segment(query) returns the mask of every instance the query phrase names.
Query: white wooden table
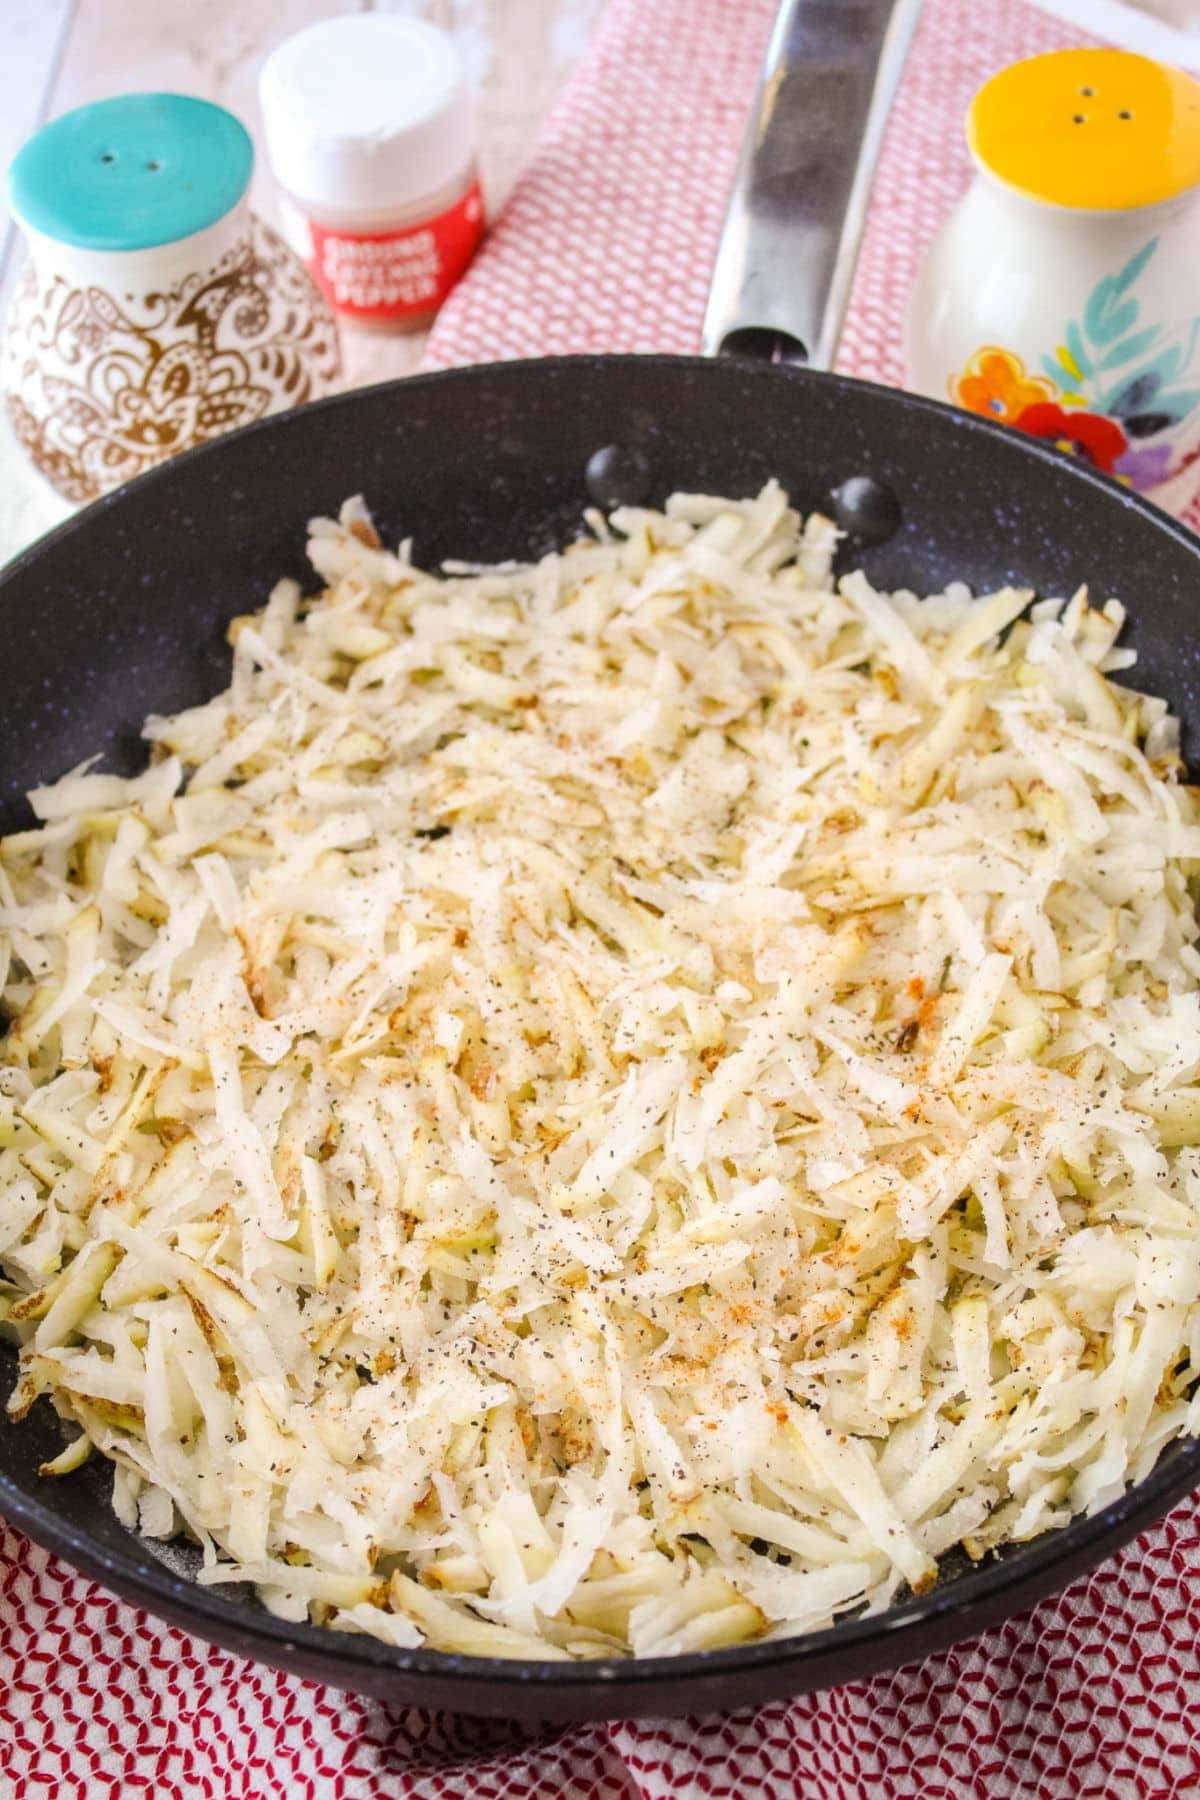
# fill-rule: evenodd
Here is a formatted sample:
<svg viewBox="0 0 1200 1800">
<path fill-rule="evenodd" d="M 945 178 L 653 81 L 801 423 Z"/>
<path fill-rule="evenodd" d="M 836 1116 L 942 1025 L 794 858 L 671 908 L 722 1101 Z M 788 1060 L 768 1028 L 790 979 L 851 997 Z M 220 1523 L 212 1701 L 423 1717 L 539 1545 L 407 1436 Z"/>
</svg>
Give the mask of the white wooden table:
<svg viewBox="0 0 1200 1800">
<path fill-rule="evenodd" d="M 262 145 L 257 93 L 258 71 L 265 56 L 282 39 L 313 20 L 341 11 L 377 10 L 415 12 L 452 31 L 478 95 L 485 199 L 493 215 L 508 193 L 538 129 L 599 12 L 601 0 L 194 0 L 0 0 L 0 171 L 39 124 L 77 106 L 124 91 L 161 89 L 196 94 L 224 104 L 247 124 L 259 150 L 251 201 L 266 217 L 274 217 L 274 192 Z M 0 413 L 0 565 L 71 510 L 28 465 Z M 424 338 L 344 330 L 345 386 L 354 386 L 410 372 L 420 359 Z M 5 212 L 0 209 L 0 304 L 6 305 L 24 253 Z"/>
</svg>

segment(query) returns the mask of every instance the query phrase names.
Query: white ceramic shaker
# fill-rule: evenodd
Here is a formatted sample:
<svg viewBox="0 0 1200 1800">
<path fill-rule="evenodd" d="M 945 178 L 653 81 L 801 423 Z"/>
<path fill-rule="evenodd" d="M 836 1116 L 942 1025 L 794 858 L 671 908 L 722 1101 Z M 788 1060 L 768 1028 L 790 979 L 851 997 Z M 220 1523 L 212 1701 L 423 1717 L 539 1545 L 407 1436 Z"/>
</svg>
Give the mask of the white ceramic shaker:
<svg viewBox="0 0 1200 1800">
<path fill-rule="evenodd" d="M 979 90 L 968 113 L 967 136 L 977 171 L 973 184 L 937 238 L 914 286 L 907 315 L 906 350 L 910 385 L 1069 449 L 1177 513 L 1200 491 L 1200 83 L 1182 72 L 1122 50 L 1068 50 L 1029 59 L 1001 71 Z"/>
</svg>

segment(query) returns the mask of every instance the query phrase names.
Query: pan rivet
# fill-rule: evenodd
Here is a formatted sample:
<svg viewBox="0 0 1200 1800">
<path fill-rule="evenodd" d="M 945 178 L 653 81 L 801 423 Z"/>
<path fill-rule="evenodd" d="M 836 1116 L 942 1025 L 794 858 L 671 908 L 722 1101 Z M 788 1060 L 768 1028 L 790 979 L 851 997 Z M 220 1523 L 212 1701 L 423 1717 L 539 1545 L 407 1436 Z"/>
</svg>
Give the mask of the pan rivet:
<svg viewBox="0 0 1200 1800">
<path fill-rule="evenodd" d="M 650 468 L 646 457 L 639 451 L 618 445 L 608 445 L 596 451 L 587 462 L 585 476 L 589 496 L 598 507 L 607 510 L 617 507 L 639 505 L 647 499 L 650 488 Z"/>
<path fill-rule="evenodd" d="M 902 514 L 899 502 L 892 488 L 870 476 L 851 476 L 831 492 L 835 521 L 841 529 L 864 545 L 878 544 L 891 537 L 901 524 Z"/>
</svg>

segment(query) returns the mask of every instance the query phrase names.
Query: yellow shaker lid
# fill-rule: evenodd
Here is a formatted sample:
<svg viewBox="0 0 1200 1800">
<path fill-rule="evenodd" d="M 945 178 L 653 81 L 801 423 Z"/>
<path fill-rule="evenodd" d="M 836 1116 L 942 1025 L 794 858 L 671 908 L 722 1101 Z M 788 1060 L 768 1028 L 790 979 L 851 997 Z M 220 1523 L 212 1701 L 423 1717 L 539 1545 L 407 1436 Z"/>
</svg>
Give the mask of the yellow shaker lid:
<svg viewBox="0 0 1200 1800">
<path fill-rule="evenodd" d="M 1069 208 L 1117 210 L 1159 203 L 1200 184 L 1200 82 L 1186 73 L 1131 52 L 1112 49 L 1075 49 L 1044 54 L 1015 63 L 996 74 L 976 93 L 967 115 L 967 143 L 978 163 L 1000 181 L 1033 199 Z"/>
</svg>

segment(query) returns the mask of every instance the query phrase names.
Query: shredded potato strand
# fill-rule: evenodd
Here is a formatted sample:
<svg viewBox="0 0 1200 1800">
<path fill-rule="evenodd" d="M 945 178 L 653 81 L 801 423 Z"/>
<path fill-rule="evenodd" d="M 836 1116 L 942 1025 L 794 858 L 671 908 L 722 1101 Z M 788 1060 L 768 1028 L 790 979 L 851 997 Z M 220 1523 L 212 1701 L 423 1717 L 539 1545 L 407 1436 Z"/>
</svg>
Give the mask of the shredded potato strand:
<svg viewBox="0 0 1200 1800">
<path fill-rule="evenodd" d="M 66 1474 L 94 1446 L 115 1463 L 117 1512 L 152 1538 L 187 1531 L 204 1549 L 203 1582 L 250 1581 L 273 1612 L 407 1644 L 521 1658 L 671 1653 L 809 1629 L 929 1583 L 952 1546 L 976 1556 L 1106 1504 L 1200 1417 L 1200 969 L 1191 891 L 1200 832 L 1167 707 L 1114 684 L 1122 608 L 1004 593 L 877 594 L 861 573 L 834 583 L 830 522 L 799 519 L 773 483 L 746 503 L 692 495 L 590 521 L 594 536 L 534 565 L 425 572 L 380 546 L 361 501 L 311 528 L 319 598 L 283 582 L 258 618 L 235 622 L 231 687 L 206 705 L 146 724 L 152 764 L 134 781 L 82 768 L 31 796 L 41 825 L 5 840 L 0 855 L 0 970 L 9 1028 L 0 1051 L 0 1315 L 22 1348 L 14 1416 L 48 1394 L 76 1434 L 46 1472 Z"/>
</svg>

